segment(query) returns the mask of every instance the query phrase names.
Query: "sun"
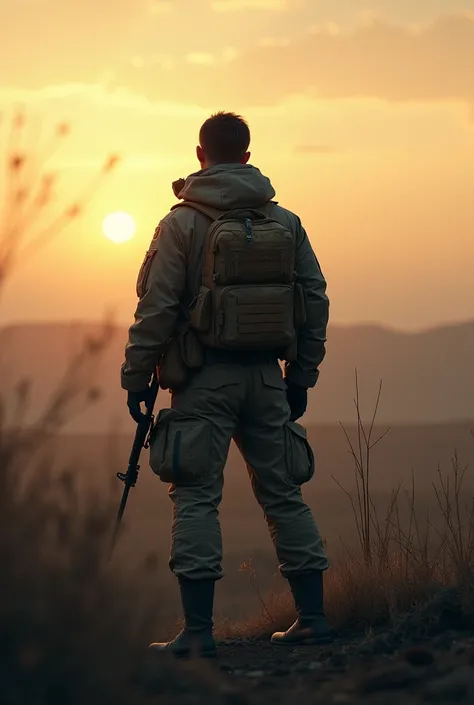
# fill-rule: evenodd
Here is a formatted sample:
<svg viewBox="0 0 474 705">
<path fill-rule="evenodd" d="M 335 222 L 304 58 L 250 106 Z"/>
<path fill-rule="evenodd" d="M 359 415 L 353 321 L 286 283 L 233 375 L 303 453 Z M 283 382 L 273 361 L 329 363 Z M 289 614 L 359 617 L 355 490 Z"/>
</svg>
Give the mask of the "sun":
<svg viewBox="0 0 474 705">
<path fill-rule="evenodd" d="M 123 243 L 131 239 L 135 235 L 136 229 L 136 224 L 133 216 L 125 212 L 115 212 L 106 216 L 103 221 L 102 228 L 103 233 L 107 239 L 117 244 Z"/>
</svg>

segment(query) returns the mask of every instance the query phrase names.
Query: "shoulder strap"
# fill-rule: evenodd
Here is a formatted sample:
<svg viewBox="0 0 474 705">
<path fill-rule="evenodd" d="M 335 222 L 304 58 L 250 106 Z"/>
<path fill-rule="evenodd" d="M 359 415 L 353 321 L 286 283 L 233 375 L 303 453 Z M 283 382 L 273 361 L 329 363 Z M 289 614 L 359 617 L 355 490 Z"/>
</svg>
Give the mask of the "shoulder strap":
<svg viewBox="0 0 474 705">
<path fill-rule="evenodd" d="M 278 204 L 274 201 L 270 201 L 265 204 L 257 209 L 260 212 L 266 217 L 270 217 L 269 216 L 274 205 Z"/>
<path fill-rule="evenodd" d="M 171 209 L 172 210 L 182 207 L 187 207 L 192 208 L 197 211 L 209 217 L 213 222 L 223 216 L 226 212 L 213 207 L 201 204 L 196 202 L 186 200 L 181 202 L 174 205 Z"/>
<path fill-rule="evenodd" d="M 243 207 L 240 209 L 232 209 L 222 210 L 191 201 L 185 200 L 174 205 L 171 209 L 172 210 L 182 207 L 189 207 L 209 217 L 213 221 L 220 219 L 227 213 L 235 212 L 235 210 L 248 210 Z M 269 216 L 274 205 L 278 202 L 270 201 L 260 207 L 248 209 L 260 214 L 267 218 Z"/>
</svg>

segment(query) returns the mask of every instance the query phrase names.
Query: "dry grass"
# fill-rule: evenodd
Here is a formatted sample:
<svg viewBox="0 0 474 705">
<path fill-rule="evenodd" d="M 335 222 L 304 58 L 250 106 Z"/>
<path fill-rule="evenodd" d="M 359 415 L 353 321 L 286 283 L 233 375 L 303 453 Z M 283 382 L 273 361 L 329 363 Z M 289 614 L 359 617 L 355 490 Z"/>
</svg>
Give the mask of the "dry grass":
<svg viewBox="0 0 474 705">
<path fill-rule="evenodd" d="M 433 483 L 435 512 L 423 516 L 418 507 L 415 475 L 408 490 L 400 485 L 393 490 L 387 506 L 383 512 L 375 504 L 372 493 L 373 465 L 371 451 L 387 435 L 388 430 L 374 440 L 373 434 L 382 387 L 379 391 L 370 423 L 366 426 L 361 418 L 359 388 L 356 373 L 356 395 L 354 401 L 357 423 L 355 439 L 342 427 L 354 462 L 354 487 L 349 490 L 334 479 L 348 499 L 353 516 L 357 545 L 355 550 L 343 542 L 344 554 L 327 572 L 325 581 L 326 609 L 329 619 L 340 630 L 369 630 L 386 625 L 390 626 L 415 605 L 420 605 L 444 587 L 458 587 L 471 594 L 474 572 L 474 498 L 471 487 L 465 487 L 467 465 L 462 465 L 455 451 L 451 467 L 445 475 L 439 466 L 437 482 Z M 247 573 L 261 604 L 260 612 L 239 624 L 228 622 L 219 625 L 219 631 L 226 638 L 248 636 L 265 639 L 274 631 L 288 627 L 295 617 L 293 602 L 288 592 L 273 592 L 263 597 L 258 588 L 257 574 L 250 561 L 241 568 Z"/>
<path fill-rule="evenodd" d="M 1 463 L 0 468 L 0 513 L 2 524 L 0 535 L 0 564 L 2 568 L 2 600 L 0 604 L 0 680 L 2 684 L 2 701 L 6 703 L 67 703 L 130 702 L 133 675 L 143 651 L 150 623 L 156 618 L 155 607 L 136 597 L 138 592 L 153 594 L 142 572 L 135 583 L 107 561 L 111 532 L 116 510 L 117 496 L 79 491 L 78 480 L 72 472 L 52 473 L 46 440 L 52 435 L 52 418 L 56 431 L 63 421 L 71 418 L 70 404 L 80 401 L 81 393 L 71 384 L 60 389 L 33 431 L 17 425 L 13 433 L 3 432 L 0 438 Z M 83 351 L 74 360 L 93 363 L 104 343 L 98 339 L 93 346 L 87 341 Z M 76 369 L 74 381 L 80 387 Z M 138 702 L 136 693 L 132 701 Z"/>
<path fill-rule="evenodd" d="M 0 398 L 0 561 L 2 596 L 0 603 L 0 701 L 6 705 L 131 705 L 150 700 L 143 687 L 143 676 L 152 677 L 144 671 L 146 648 L 163 611 L 155 562 L 147 559 L 134 572 L 121 564 L 116 553 L 110 561 L 111 539 L 122 487 L 112 472 L 110 490 L 92 490 L 71 469 L 53 470 L 55 439 L 62 428 L 87 406 L 96 402 L 102 393 L 93 373 L 114 332 L 113 324 L 105 323 L 99 335 L 86 338 L 70 360 L 65 373 L 34 423 L 26 423 L 33 379 L 18 379 L 13 398 Z M 27 150 L 27 120 L 22 113 L 15 114 L 7 131 L 5 177 L 1 183 L 0 258 L 0 291 L 21 264 L 82 215 L 101 180 L 114 168 L 119 158 L 110 155 L 96 179 L 71 204 L 59 209 L 55 206 L 56 175 L 46 170 L 47 160 L 69 132 L 69 125 L 59 124 L 44 147 Z M 211 692 L 210 684 L 186 668 L 175 678 L 176 664 L 166 663 L 165 669 L 153 675 L 153 687 L 166 695 L 167 703 L 193 692 L 196 681 L 203 693 Z"/>
<path fill-rule="evenodd" d="M 4 134 L 0 134 L 0 146 L 5 152 L 4 173 L 1 177 L 0 210 L 0 289 L 17 270 L 21 266 L 66 229 L 72 223 L 80 219 L 104 178 L 116 167 L 120 157 L 112 154 L 105 158 L 102 168 L 74 199 L 59 209 L 56 204 L 57 198 L 58 175 L 49 168 L 49 162 L 71 131 L 71 126 L 63 122 L 58 124 L 44 136 L 22 111 L 16 111 L 9 121 L 4 120 Z M 29 142 L 34 147 L 28 148 Z"/>
<path fill-rule="evenodd" d="M 53 472 L 51 442 L 65 423 L 100 397 L 100 390 L 91 380 L 98 360 L 110 340 L 114 327 L 105 324 L 101 335 L 87 339 L 70 361 L 63 379 L 52 393 L 34 427 L 24 425 L 33 380 L 18 380 L 14 398 L 0 400 L 0 552 L 2 599 L 0 603 L 0 667 L 1 701 L 7 705 L 53 705 L 140 702 L 141 695 L 133 688 L 133 677 L 156 612 L 156 605 L 147 606 L 137 595 L 147 589 L 145 571 L 138 576 L 128 576 L 107 561 L 118 491 L 103 494 L 79 489 L 79 480 L 72 471 Z M 45 170 L 45 160 L 69 131 L 68 125 L 58 125 L 43 151 L 25 149 L 27 120 L 20 112 L 13 117 L 6 141 L 7 158 L 2 195 L 2 221 L 0 225 L 0 290 L 24 259 L 35 253 L 82 213 L 87 202 L 87 193 L 58 212 L 54 205 L 55 175 Z M 116 157 L 108 158 L 99 180 L 115 166 Z"/>
</svg>

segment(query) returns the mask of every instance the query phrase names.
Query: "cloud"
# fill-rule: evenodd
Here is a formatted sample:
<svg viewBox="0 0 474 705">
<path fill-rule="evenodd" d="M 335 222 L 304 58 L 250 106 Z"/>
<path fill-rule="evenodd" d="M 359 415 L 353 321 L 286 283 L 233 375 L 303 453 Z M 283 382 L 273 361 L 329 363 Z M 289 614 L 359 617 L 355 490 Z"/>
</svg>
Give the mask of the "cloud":
<svg viewBox="0 0 474 705">
<path fill-rule="evenodd" d="M 379 98 L 390 102 L 411 101 L 474 101 L 474 18 L 461 15 L 443 17 L 419 30 L 378 21 L 348 33 L 335 34 L 327 31 L 310 34 L 287 45 L 274 46 L 272 42 L 241 52 L 235 60 L 190 66 L 186 74 L 186 83 L 177 80 L 173 71 L 165 75 L 144 76 L 139 90 L 146 92 L 157 86 L 163 99 L 195 101 L 202 105 L 218 102 L 222 105 L 265 105 L 281 103 L 285 98 L 296 95 L 322 99 L 357 98 Z"/>
<path fill-rule="evenodd" d="M 304 155 L 312 154 L 325 155 L 329 154 L 333 154 L 338 151 L 334 146 L 327 144 L 301 144 L 296 146 L 294 150 L 296 154 L 306 154 Z"/>
<path fill-rule="evenodd" d="M 38 52 L 38 72 L 31 72 L 31 62 L 21 67 L 3 62 L 0 66 L 0 82 L 35 87 L 46 81 L 58 84 L 95 80 L 105 68 L 113 68 L 115 74 L 114 85 L 123 86 L 154 101 L 199 105 L 211 109 L 247 109 L 251 107 L 280 105 L 295 96 L 321 100 L 374 98 L 390 102 L 438 102 L 453 101 L 474 104 L 474 18 L 466 15 L 449 15 L 438 18 L 435 22 L 416 29 L 379 20 L 350 31 L 337 32 L 331 25 L 314 32 L 308 24 L 306 35 L 288 41 L 286 32 L 277 41 L 269 31 L 266 39 L 247 49 L 233 44 L 226 49 L 217 46 L 211 53 L 190 45 L 185 52 L 158 55 L 156 46 L 150 47 L 148 55 L 145 44 L 137 52 L 121 46 L 121 58 L 114 60 L 108 56 L 107 61 L 91 52 L 68 63 L 69 55 L 64 55 L 64 61 L 58 61 L 55 54 L 48 58 Z M 131 62 L 133 57 L 143 59 L 143 67 L 135 68 Z"/>
<path fill-rule="evenodd" d="M 191 53 L 186 55 L 186 59 L 189 63 L 197 65 L 207 65 L 215 63 L 215 56 L 209 53 L 199 52 L 195 53 Z"/>
<path fill-rule="evenodd" d="M 246 10 L 284 11 L 292 9 L 300 3 L 296 2 L 293 0 L 212 0 L 211 7 L 215 12 L 234 12 Z"/>
<path fill-rule="evenodd" d="M 466 13 L 474 10 L 474 0 L 313 0 L 306 4 L 311 8 L 315 21 L 323 22 L 327 20 L 339 21 L 346 26 L 354 27 L 354 22 L 359 24 L 376 17 L 391 21 L 408 23 L 432 21 L 436 18 L 448 13 Z"/>
<path fill-rule="evenodd" d="M 239 55 L 239 52 L 235 47 L 231 46 L 226 46 L 222 52 L 222 59 L 226 62 L 232 61 L 236 59 Z"/>
<path fill-rule="evenodd" d="M 4 86 L 0 87 L 0 107 L 15 105 L 32 106 L 36 104 L 52 108 L 62 103 L 70 108 L 73 114 L 76 106 L 82 104 L 89 106 L 108 107 L 115 110 L 127 111 L 138 114 L 146 114 L 154 117 L 159 116 L 167 119 L 189 117 L 197 118 L 204 117 L 206 113 L 205 109 L 190 103 L 174 102 L 164 100 L 153 101 L 143 94 L 135 92 L 126 88 L 106 89 L 103 85 L 84 83 L 64 83 L 51 85 L 38 89 L 27 89 Z"/>
<path fill-rule="evenodd" d="M 378 21 L 347 34 L 317 33 L 284 47 L 259 47 L 243 55 L 234 66 L 236 74 L 248 76 L 246 92 L 253 101 L 274 101 L 291 94 L 304 94 L 324 98 L 375 97 L 393 102 L 412 100 L 428 101 L 445 100 L 474 100 L 474 19 L 464 16 L 447 16 L 418 31 Z"/>
<path fill-rule="evenodd" d="M 285 37 L 263 37 L 258 40 L 258 47 L 286 47 L 291 44 L 290 39 Z"/>
<path fill-rule="evenodd" d="M 337 23 L 333 22 L 325 22 L 318 25 L 312 25 L 309 29 L 310 34 L 318 34 L 325 33 L 336 36 L 341 33 L 341 28 Z"/>
<path fill-rule="evenodd" d="M 159 15 L 168 14 L 172 12 L 174 8 L 172 1 L 162 0 L 158 0 L 151 3 L 150 10 L 153 15 Z"/>
</svg>

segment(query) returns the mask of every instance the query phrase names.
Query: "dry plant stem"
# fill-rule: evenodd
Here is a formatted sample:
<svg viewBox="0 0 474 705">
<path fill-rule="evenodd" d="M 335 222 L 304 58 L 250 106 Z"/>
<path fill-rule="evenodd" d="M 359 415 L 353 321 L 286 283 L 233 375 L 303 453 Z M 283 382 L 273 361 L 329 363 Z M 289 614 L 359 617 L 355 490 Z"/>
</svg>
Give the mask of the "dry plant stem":
<svg viewBox="0 0 474 705">
<path fill-rule="evenodd" d="M 332 476 L 336 483 L 346 495 L 350 501 L 356 525 L 357 534 L 364 558 L 367 564 L 371 565 L 373 559 L 371 537 L 371 528 L 375 529 L 381 539 L 382 534 L 370 492 L 371 470 L 371 453 L 374 447 L 380 443 L 390 430 L 389 428 L 374 441 L 372 439 L 382 391 L 382 381 L 380 382 L 373 414 L 367 431 L 364 426 L 361 413 L 358 374 L 356 369 L 355 376 L 356 395 L 354 401 L 357 423 L 357 450 L 354 445 L 345 426 L 340 424 L 348 443 L 351 455 L 354 461 L 354 472 L 356 483 L 356 500 L 347 489 L 342 486 L 336 478 Z M 394 508 L 392 503 L 392 513 Z"/>
<path fill-rule="evenodd" d="M 268 606 L 265 600 L 262 595 L 256 579 L 256 572 L 251 559 L 249 561 L 243 562 L 240 568 L 240 572 L 246 573 L 250 580 L 252 586 L 255 592 L 260 603 L 262 612 L 269 621 L 269 622 L 273 622 L 273 617 L 269 610 Z"/>
<path fill-rule="evenodd" d="M 444 521 L 445 531 L 445 541 L 452 560 L 454 562 L 459 579 L 472 571 L 474 554 L 473 537 L 474 511 L 474 497 L 470 505 L 463 507 L 461 495 L 464 483 L 467 466 L 461 467 L 456 451 L 452 460 L 451 476 L 444 477 L 438 464 L 438 486 L 433 483 L 436 499 Z"/>
<path fill-rule="evenodd" d="M 46 164 L 70 132 L 69 124 L 59 123 L 42 149 L 35 145 L 35 151 L 28 151 L 26 144 L 28 121 L 23 113 L 18 112 L 11 118 L 6 145 L 6 154 L 4 176 L 4 187 L 1 200 L 2 219 L 0 223 L 0 289 L 19 265 L 24 263 L 34 256 L 70 224 L 81 216 L 105 177 L 114 169 L 120 158 L 116 155 L 111 155 L 106 159 L 102 168 L 80 194 L 67 205 L 59 210 L 54 208 L 56 176 L 47 170 Z"/>
<path fill-rule="evenodd" d="M 33 702 L 37 705 L 68 702 L 78 705 L 98 705 L 107 702 L 123 705 L 143 702 L 142 694 L 132 684 L 133 669 L 147 640 L 147 622 L 152 625 L 156 605 L 135 599 L 137 592 L 153 595 L 144 575 L 136 576 L 114 573 L 104 559 L 108 548 L 117 499 L 102 492 L 80 488 L 80 478 L 74 468 L 53 470 L 54 450 L 46 444 L 80 411 L 101 397 L 93 374 L 113 335 L 112 320 L 107 320 L 98 334 L 88 337 L 75 351 L 35 424 L 27 426 L 27 417 L 33 380 L 23 379 L 17 383 L 12 400 L 0 399 L 0 564 L 2 568 L 2 600 L 0 604 L 0 678 L 2 685 L 2 701 L 7 705 Z M 53 180 L 45 176 L 36 181 L 36 157 L 25 150 L 24 117 L 18 113 L 12 121 L 8 143 L 7 169 L 0 232 L 0 290 L 27 252 L 35 252 L 48 240 L 41 233 L 58 234 L 60 227 L 80 213 L 66 207 L 67 217 L 51 218 L 44 232 L 34 220 L 53 205 Z M 67 132 L 67 126 L 58 126 L 57 131 L 62 138 Z M 104 174 L 114 166 L 109 158 Z M 13 423 L 7 426 L 7 408 Z M 111 644 L 121 644 L 118 650 L 111 650 Z"/>
</svg>

